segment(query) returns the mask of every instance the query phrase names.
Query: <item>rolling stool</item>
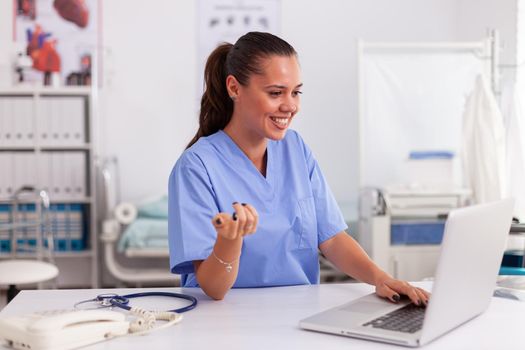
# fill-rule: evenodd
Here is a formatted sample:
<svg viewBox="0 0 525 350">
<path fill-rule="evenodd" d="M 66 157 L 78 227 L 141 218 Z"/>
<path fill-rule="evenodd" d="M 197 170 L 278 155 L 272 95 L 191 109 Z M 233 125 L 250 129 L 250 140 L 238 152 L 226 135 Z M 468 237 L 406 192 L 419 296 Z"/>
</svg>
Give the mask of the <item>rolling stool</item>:
<svg viewBox="0 0 525 350">
<path fill-rule="evenodd" d="M 11 232 L 11 243 L 10 248 L 11 252 L 9 258 L 5 260 L 0 260 L 0 285 L 8 285 L 7 300 L 8 304 L 14 298 L 19 291 L 16 286 L 26 284 L 37 284 L 54 279 L 58 276 L 59 270 L 54 264 L 54 260 L 52 255 L 53 249 L 53 241 L 50 235 L 49 216 L 49 210 L 50 202 L 46 191 L 38 190 L 31 186 L 24 186 L 15 192 L 12 199 L 9 203 L 12 206 L 11 223 L 4 223 L 0 224 L 0 230 L 6 230 Z M 19 218 L 18 209 L 22 199 L 27 200 L 27 194 L 38 197 L 35 202 L 36 220 L 23 222 Z M 17 237 L 18 231 L 24 228 L 35 228 L 36 235 L 34 244 L 24 242 Z M 49 262 L 43 261 L 45 252 Z M 21 255 L 25 259 L 18 259 Z M 28 258 L 25 254 L 29 255 L 32 258 Z"/>
</svg>

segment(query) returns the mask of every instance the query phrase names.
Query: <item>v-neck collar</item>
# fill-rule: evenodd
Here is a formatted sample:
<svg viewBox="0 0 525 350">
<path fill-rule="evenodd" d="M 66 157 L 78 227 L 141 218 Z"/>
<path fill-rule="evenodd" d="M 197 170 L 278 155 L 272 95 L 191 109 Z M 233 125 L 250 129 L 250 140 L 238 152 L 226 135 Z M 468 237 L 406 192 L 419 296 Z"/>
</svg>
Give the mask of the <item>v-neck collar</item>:
<svg viewBox="0 0 525 350">
<path fill-rule="evenodd" d="M 230 155 L 233 162 L 239 161 L 245 164 L 247 168 L 253 173 L 256 173 L 260 179 L 265 181 L 268 185 L 272 186 L 274 173 L 273 140 L 267 140 L 266 157 L 266 176 L 263 175 L 255 165 L 233 140 L 229 135 L 222 130 L 219 130 L 217 134 L 224 143 L 226 148 Z"/>
</svg>

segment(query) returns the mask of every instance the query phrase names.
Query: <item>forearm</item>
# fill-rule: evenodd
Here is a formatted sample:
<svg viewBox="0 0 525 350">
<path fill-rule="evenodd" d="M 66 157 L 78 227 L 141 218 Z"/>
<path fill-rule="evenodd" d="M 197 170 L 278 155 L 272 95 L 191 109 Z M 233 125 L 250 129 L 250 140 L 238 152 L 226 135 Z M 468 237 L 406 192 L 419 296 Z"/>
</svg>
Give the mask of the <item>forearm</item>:
<svg viewBox="0 0 525 350">
<path fill-rule="evenodd" d="M 377 285 L 381 281 L 390 276 L 376 265 L 368 256 L 361 246 L 350 236 L 346 232 L 342 231 L 330 239 L 322 243 L 319 247 L 324 256 L 338 268 L 339 270 L 356 279 L 373 285 Z"/>
<path fill-rule="evenodd" d="M 229 240 L 218 236 L 214 246 L 213 251 L 218 258 L 225 262 L 231 263 L 232 271 L 227 271 L 227 266 L 219 261 L 212 253 L 206 260 L 198 262 L 194 262 L 196 273 L 196 277 L 199 284 L 202 289 L 207 295 L 216 300 L 221 300 L 232 287 L 237 277 L 243 237 L 233 240 Z"/>
</svg>

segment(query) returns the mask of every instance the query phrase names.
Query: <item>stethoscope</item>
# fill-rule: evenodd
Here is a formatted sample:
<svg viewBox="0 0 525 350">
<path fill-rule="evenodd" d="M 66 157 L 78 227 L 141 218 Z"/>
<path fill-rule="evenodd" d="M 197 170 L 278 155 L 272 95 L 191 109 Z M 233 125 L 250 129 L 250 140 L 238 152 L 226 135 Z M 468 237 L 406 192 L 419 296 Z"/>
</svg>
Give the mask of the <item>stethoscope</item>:
<svg viewBox="0 0 525 350">
<path fill-rule="evenodd" d="M 139 293 L 135 293 L 124 295 L 120 295 L 112 293 L 101 294 L 92 299 L 85 300 L 78 302 L 74 305 L 74 308 L 79 308 L 79 305 L 89 303 L 98 303 L 98 308 L 117 307 L 129 311 L 131 310 L 131 306 L 129 305 L 130 299 L 142 297 L 157 296 L 171 297 L 188 300 L 192 304 L 181 308 L 169 310 L 167 312 L 183 313 L 194 309 L 197 305 L 197 299 L 191 295 L 169 292 L 143 292 Z"/>
</svg>

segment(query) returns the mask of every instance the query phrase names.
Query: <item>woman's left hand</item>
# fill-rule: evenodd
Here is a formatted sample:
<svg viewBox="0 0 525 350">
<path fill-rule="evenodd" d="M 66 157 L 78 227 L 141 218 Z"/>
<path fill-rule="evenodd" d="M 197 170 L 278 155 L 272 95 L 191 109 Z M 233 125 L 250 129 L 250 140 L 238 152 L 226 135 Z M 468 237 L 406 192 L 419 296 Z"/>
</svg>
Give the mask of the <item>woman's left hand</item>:
<svg viewBox="0 0 525 350">
<path fill-rule="evenodd" d="M 430 297 L 430 293 L 426 291 L 421 288 L 413 286 L 407 282 L 395 279 L 390 277 L 386 277 L 378 282 L 376 285 L 376 293 L 380 296 L 388 299 L 395 303 L 400 300 L 400 295 L 404 295 L 408 296 L 413 303 L 417 305 L 427 305 Z"/>
</svg>

